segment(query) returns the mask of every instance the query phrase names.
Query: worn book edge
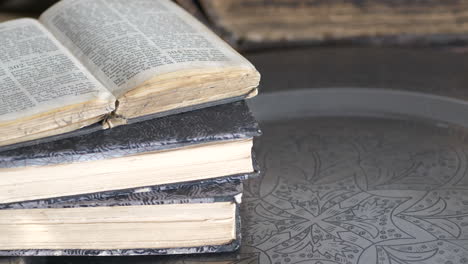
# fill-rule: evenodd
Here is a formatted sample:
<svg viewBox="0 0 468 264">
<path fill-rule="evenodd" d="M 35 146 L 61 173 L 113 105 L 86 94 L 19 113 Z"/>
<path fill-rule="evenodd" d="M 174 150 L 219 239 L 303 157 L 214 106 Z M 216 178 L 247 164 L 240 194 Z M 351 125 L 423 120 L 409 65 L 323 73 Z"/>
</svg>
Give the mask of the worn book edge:
<svg viewBox="0 0 468 264">
<path fill-rule="evenodd" d="M 237 250 L 240 246 L 241 236 L 241 222 L 239 206 L 236 202 L 236 224 L 236 238 L 227 244 L 219 245 L 210 245 L 195 247 L 168 248 L 160 249 L 143 248 L 129 249 L 91 250 L 93 249 L 71 249 L 61 250 L 39 249 L 9 250 L 0 250 L 0 256 L 127 256 L 150 255 L 165 255 L 188 254 L 215 253 L 230 252 Z"/>
<path fill-rule="evenodd" d="M 0 146 L 0 152 L 36 145 L 73 137 L 85 135 L 105 129 L 110 129 L 125 124 L 132 124 L 173 115 L 189 112 L 224 104 L 232 103 L 253 97 L 258 93 L 258 89 L 254 89 L 249 93 L 242 96 L 229 98 L 191 106 L 148 115 L 130 119 L 124 119 L 118 116 L 114 116 L 110 114 L 106 116 L 103 121 L 87 126 L 77 130 L 61 134 L 51 136 L 4 146 Z"/>
</svg>

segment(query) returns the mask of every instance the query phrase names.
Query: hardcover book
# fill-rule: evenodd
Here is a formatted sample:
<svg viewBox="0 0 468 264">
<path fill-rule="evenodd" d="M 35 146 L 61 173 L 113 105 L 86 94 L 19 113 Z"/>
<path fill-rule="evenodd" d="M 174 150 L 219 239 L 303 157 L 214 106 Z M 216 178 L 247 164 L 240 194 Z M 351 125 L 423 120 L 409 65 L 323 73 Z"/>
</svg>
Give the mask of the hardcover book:
<svg viewBox="0 0 468 264">
<path fill-rule="evenodd" d="M 101 130 L 91 133 L 8 150 L 0 152 L 0 171 L 2 178 L 0 185 L 0 204 L 43 199 L 136 188 L 158 185 L 165 185 L 214 179 L 231 175 L 243 177 L 256 171 L 252 154 L 253 137 L 258 136 L 260 131 L 256 122 L 244 101 L 216 106 L 119 127 L 109 130 Z"/>
<path fill-rule="evenodd" d="M 164 189 L 156 188 L 109 196 L 97 194 L 70 200 L 56 200 L 16 203 L 2 206 L 0 210 L 0 256 L 55 256 L 66 255 L 70 256 L 147 255 L 223 252 L 237 250 L 240 236 L 238 205 L 241 201 L 242 185 L 239 180 L 227 180 L 222 182 L 214 182 L 203 184 L 193 184 Z"/>
<path fill-rule="evenodd" d="M 0 147 L 69 132 L 97 123 L 104 129 L 126 124 L 131 121 L 176 113 L 255 96 L 260 77 L 254 66 L 189 14 L 169 0 L 154 1 L 150 0 L 127 1 L 123 0 L 63 0 L 44 12 L 38 20 L 26 18 L 8 21 L 0 24 Z"/>
<path fill-rule="evenodd" d="M 195 5 L 200 7 L 207 20 L 212 22 L 213 26 L 231 42 L 245 49 L 269 46 L 282 46 L 294 44 L 313 44 L 330 42 L 383 43 L 398 44 L 402 43 L 425 44 L 437 43 L 448 44 L 458 41 L 467 42 L 468 25 L 466 18 L 468 14 L 468 0 L 448 1 L 431 0 L 419 1 L 355 0 L 351 1 L 337 0 L 276 0 L 272 1 L 258 0 L 198 0 Z M 184 7 L 189 5 L 184 2 Z"/>
</svg>

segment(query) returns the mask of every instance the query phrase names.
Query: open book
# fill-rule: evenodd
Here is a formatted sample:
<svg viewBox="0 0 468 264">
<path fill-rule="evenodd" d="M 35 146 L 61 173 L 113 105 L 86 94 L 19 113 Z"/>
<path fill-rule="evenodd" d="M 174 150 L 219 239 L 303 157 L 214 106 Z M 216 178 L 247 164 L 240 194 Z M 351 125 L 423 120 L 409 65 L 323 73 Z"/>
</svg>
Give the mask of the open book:
<svg viewBox="0 0 468 264">
<path fill-rule="evenodd" d="M 0 147 L 68 132 L 102 121 L 104 129 L 135 120 L 164 115 L 228 101 L 233 101 L 256 95 L 260 75 L 250 63 L 190 15 L 170 1 L 134 0 L 64 0 L 44 12 L 39 19 L 21 19 L 0 23 Z"/>
</svg>

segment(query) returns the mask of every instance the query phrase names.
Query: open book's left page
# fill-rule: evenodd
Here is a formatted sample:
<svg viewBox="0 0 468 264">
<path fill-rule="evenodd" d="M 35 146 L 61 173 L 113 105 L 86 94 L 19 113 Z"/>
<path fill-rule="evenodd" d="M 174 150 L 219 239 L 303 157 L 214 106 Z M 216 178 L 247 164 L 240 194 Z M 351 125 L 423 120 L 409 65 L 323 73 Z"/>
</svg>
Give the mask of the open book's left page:
<svg viewBox="0 0 468 264">
<path fill-rule="evenodd" d="M 97 122 L 114 109 L 116 99 L 72 56 L 38 21 L 31 19 L 19 19 L 0 24 L 0 146 L 60 133 L 67 132 Z"/>
</svg>

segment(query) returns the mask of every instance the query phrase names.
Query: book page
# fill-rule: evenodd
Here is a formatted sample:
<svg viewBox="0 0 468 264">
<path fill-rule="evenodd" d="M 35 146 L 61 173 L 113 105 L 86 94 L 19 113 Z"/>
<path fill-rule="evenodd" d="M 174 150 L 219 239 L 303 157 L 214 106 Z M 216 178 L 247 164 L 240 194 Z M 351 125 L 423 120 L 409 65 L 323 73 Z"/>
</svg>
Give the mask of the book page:
<svg viewBox="0 0 468 264">
<path fill-rule="evenodd" d="M 108 100 L 115 100 L 113 96 L 56 40 L 38 21 L 31 19 L 19 19 L 0 24 L 0 123 L 16 120 L 70 105 L 97 99 Z"/>
<path fill-rule="evenodd" d="M 117 97 L 157 75 L 181 70 L 200 69 L 206 67 L 230 67 L 235 66 L 253 68 L 251 64 L 228 45 L 198 21 L 171 1 L 137 0 L 64 0 L 49 9 L 41 16 L 40 21 L 111 91 Z"/>
</svg>

